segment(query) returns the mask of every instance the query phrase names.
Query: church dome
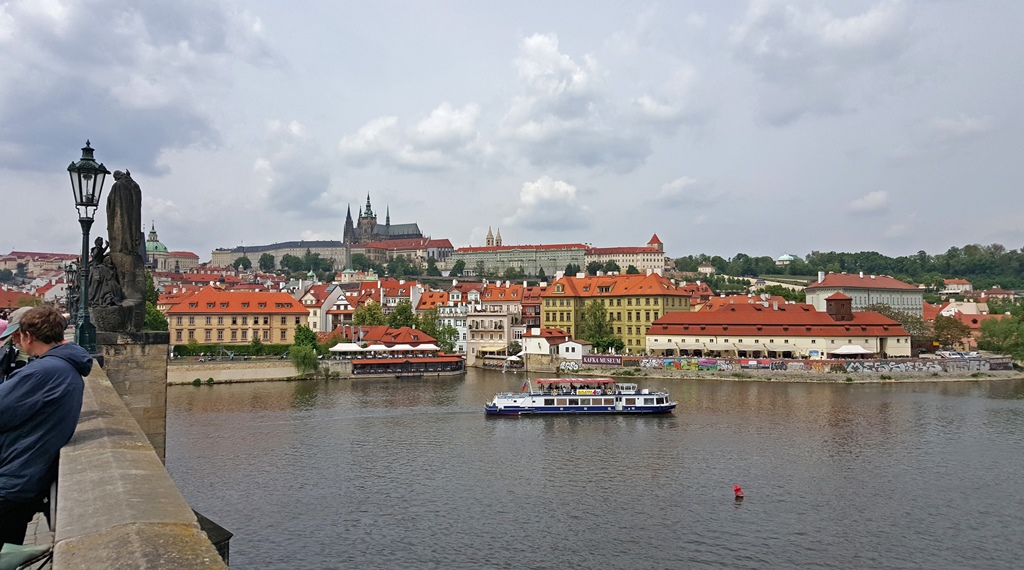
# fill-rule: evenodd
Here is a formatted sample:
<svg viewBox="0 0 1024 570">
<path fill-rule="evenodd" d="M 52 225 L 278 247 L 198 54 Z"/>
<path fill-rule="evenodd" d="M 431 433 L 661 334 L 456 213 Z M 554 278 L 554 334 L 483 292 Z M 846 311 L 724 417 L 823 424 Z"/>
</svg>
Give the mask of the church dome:
<svg viewBox="0 0 1024 570">
<path fill-rule="evenodd" d="M 151 228 L 146 243 L 146 253 L 167 253 L 168 249 L 163 243 L 159 241 L 155 228 L 155 223 Z"/>
</svg>

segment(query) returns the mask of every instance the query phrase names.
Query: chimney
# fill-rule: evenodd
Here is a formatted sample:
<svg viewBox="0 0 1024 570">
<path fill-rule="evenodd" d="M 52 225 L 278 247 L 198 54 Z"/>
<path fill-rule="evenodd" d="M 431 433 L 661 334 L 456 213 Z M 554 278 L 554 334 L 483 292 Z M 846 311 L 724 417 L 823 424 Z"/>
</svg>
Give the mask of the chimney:
<svg viewBox="0 0 1024 570">
<path fill-rule="evenodd" d="M 585 278 L 586 277 L 586 273 L 582 272 L 578 272 L 577 274 L 576 272 L 576 278 L 581 279 Z"/>
<path fill-rule="evenodd" d="M 773 301 L 773 310 L 777 311 L 778 309 L 778 301 L 776 300 L 777 301 Z"/>
<path fill-rule="evenodd" d="M 863 279 L 864 278 L 864 274 L 863 271 L 860 271 L 859 274 L 859 278 Z"/>
<path fill-rule="evenodd" d="M 817 281 L 819 284 L 823 282 L 825 275 L 824 271 L 819 271 L 818 274 L 818 281 Z"/>
</svg>

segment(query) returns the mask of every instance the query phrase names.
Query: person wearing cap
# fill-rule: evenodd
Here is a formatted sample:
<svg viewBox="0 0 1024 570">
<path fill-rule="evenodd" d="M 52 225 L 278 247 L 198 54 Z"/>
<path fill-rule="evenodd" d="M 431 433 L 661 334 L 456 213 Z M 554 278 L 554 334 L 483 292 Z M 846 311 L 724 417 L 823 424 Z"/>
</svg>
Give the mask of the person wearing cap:
<svg viewBox="0 0 1024 570">
<path fill-rule="evenodd" d="M 13 336 L 19 330 L 21 317 L 30 310 L 30 307 L 22 307 L 13 312 L 10 316 L 3 331 L 0 331 L 0 373 L 0 385 L 4 382 L 11 373 L 28 363 L 28 355 L 20 352 L 13 341 Z"/>
<path fill-rule="evenodd" d="M 84 387 L 83 377 L 91 372 L 93 359 L 80 345 L 63 341 L 66 321 L 56 308 L 46 305 L 32 308 L 21 315 L 16 329 L 11 336 L 19 351 L 33 358 L 23 367 L 14 372 L 0 387 L 0 543 L 22 544 L 28 523 L 36 513 L 43 509 L 43 502 L 56 478 L 59 451 L 72 437 L 80 417 Z"/>
</svg>

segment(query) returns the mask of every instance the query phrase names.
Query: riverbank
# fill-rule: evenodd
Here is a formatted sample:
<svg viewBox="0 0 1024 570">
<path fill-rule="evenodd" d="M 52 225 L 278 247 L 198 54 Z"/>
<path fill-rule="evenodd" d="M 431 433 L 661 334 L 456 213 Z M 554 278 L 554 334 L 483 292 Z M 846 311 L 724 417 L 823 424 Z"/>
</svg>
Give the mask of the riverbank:
<svg viewBox="0 0 1024 570">
<path fill-rule="evenodd" d="M 521 370 L 505 372 L 511 377 L 522 376 L 566 376 L 611 377 L 626 380 L 663 379 L 684 380 L 691 379 L 706 380 L 805 383 L 968 382 L 980 380 L 1003 380 L 1024 379 L 1024 373 L 1013 370 L 921 371 L 846 371 L 826 372 L 809 369 L 774 369 L 684 370 L 656 368 L 582 367 L 575 370 L 525 372 Z M 287 381 L 316 379 L 324 376 L 299 376 L 289 361 L 222 361 L 205 363 L 190 362 L 170 363 L 167 376 L 169 385 L 194 384 L 197 379 L 201 384 Z M 352 380 L 367 380 L 394 379 L 394 374 L 356 374 L 332 374 L 331 379 Z M 461 373 L 421 375 L 425 378 L 460 375 Z"/>
</svg>

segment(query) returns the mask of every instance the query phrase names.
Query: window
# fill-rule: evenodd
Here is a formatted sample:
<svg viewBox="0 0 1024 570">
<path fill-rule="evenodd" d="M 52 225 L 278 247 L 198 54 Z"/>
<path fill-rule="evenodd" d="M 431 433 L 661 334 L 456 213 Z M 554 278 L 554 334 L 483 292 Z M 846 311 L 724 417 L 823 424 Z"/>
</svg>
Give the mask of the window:
<svg viewBox="0 0 1024 570">
<path fill-rule="evenodd" d="M 212 339 L 212 332 L 209 328 L 204 331 L 205 334 L 204 339 L 208 341 Z"/>
<path fill-rule="evenodd" d="M 269 330 L 263 330 L 263 334 L 262 336 L 264 341 L 269 340 Z"/>
<path fill-rule="evenodd" d="M 241 340 L 245 341 L 246 339 L 247 341 L 247 330 L 242 330 L 241 333 Z"/>
<path fill-rule="evenodd" d="M 220 341 L 224 340 L 224 333 L 223 329 L 218 329 L 217 332 L 217 340 Z"/>
<path fill-rule="evenodd" d="M 269 325 L 269 318 L 268 316 L 264 316 L 263 319 L 263 325 Z M 255 325 L 255 321 L 254 319 L 254 323 Z"/>
<path fill-rule="evenodd" d="M 176 317 L 176 325 L 182 325 L 183 318 L 181 316 L 177 316 L 179 317 Z"/>
<path fill-rule="evenodd" d="M 286 316 L 282 316 L 281 319 L 281 325 L 286 325 L 287 323 L 287 318 Z"/>
<path fill-rule="evenodd" d="M 190 316 L 188 319 L 188 324 L 190 325 L 194 325 L 195 323 L 195 318 L 194 316 Z"/>
<path fill-rule="evenodd" d="M 176 331 L 176 336 L 175 340 L 177 341 L 181 341 L 182 339 L 182 332 L 180 329 Z"/>
<path fill-rule="evenodd" d="M 188 333 L 188 339 L 190 339 L 190 340 L 194 338 L 194 330 L 189 330 Z"/>
<path fill-rule="evenodd" d="M 297 325 L 301 324 L 301 317 L 297 316 L 295 318 L 295 324 Z"/>
<path fill-rule="evenodd" d="M 238 323 L 238 317 L 236 316 L 232 316 L 231 319 L 231 325 L 237 325 Z"/>
<path fill-rule="evenodd" d="M 222 316 L 218 316 L 217 320 L 217 324 L 219 325 L 223 325 L 224 323 L 224 317 Z"/>
<path fill-rule="evenodd" d="M 283 340 L 281 341 L 286 340 L 286 335 L 287 331 L 283 329 L 280 332 L 280 339 Z"/>
</svg>

